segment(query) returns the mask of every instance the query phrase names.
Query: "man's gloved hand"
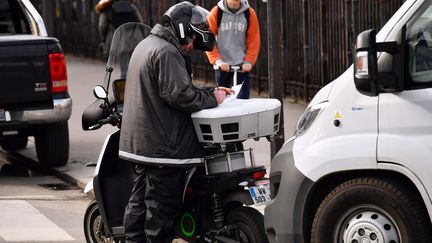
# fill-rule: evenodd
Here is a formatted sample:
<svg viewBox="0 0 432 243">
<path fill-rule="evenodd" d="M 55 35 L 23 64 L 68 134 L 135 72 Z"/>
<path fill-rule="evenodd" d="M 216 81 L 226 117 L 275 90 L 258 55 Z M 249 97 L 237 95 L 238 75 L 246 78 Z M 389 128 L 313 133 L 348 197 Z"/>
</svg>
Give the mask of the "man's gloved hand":
<svg viewBox="0 0 432 243">
<path fill-rule="evenodd" d="M 226 97 L 227 93 L 229 95 L 234 93 L 234 91 L 232 89 L 224 87 L 219 87 L 214 90 L 214 94 L 216 98 L 217 102 L 217 104 L 221 104 Z"/>
</svg>

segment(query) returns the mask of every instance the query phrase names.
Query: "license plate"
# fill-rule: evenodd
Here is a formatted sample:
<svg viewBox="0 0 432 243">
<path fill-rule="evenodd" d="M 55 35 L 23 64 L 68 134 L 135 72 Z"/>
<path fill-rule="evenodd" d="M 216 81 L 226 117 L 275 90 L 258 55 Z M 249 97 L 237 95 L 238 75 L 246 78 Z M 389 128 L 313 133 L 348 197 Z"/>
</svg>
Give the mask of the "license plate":
<svg viewBox="0 0 432 243">
<path fill-rule="evenodd" d="M 258 206 L 265 205 L 271 201 L 270 194 L 270 185 L 267 180 L 267 183 L 259 185 L 260 186 L 250 187 L 249 188 L 249 192 L 253 200 L 255 205 Z"/>
<path fill-rule="evenodd" d="M 2 121 L 6 121 L 6 117 L 5 110 L 4 109 L 0 109 L 0 123 Z"/>
</svg>

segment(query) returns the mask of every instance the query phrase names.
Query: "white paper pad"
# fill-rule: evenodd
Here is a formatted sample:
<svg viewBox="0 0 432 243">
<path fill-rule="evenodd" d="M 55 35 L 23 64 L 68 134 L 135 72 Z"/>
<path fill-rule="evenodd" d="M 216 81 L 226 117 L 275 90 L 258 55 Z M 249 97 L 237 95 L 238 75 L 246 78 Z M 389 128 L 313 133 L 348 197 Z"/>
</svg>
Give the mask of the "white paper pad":
<svg viewBox="0 0 432 243">
<path fill-rule="evenodd" d="M 243 84 L 239 84 L 239 85 L 234 86 L 231 88 L 234 92 L 234 94 L 228 95 L 226 97 L 222 103 L 222 104 L 231 102 L 232 101 L 236 99 L 237 99 L 238 94 L 239 94 Z"/>
</svg>

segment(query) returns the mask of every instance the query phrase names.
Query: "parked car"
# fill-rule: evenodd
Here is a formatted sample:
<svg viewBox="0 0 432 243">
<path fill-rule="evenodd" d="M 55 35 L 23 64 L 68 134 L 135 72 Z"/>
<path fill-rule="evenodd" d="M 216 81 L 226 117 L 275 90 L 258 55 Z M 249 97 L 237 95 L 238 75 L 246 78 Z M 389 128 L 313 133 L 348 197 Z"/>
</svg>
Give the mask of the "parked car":
<svg viewBox="0 0 432 243">
<path fill-rule="evenodd" d="M 353 66 L 335 80 L 320 90 L 311 102 L 299 121 L 295 137 L 286 142 L 273 160 L 270 174 L 272 201 L 265 209 L 265 226 L 270 242 L 313 243 L 343 242 L 348 243 L 373 242 L 388 243 L 413 242 L 420 243 L 432 242 L 431 218 L 432 214 L 432 164 L 432 0 L 407 0 L 376 36 L 374 29 L 360 33 L 357 39 Z"/>
<path fill-rule="evenodd" d="M 47 32 L 42 19 L 39 14 L 28 0 L 0 0 L 0 142 L 3 149 L 12 151 L 27 147 L 28 136 L 34 136 L 38 161 L 44 166 L 57 166 L 66 164 L 68 160 L 69 150 L 68 120 L 71 114 L 72 102 L 68 92 L 66 65 L 65 59 L 59 40 L 47 36 Z"/>
</svg>

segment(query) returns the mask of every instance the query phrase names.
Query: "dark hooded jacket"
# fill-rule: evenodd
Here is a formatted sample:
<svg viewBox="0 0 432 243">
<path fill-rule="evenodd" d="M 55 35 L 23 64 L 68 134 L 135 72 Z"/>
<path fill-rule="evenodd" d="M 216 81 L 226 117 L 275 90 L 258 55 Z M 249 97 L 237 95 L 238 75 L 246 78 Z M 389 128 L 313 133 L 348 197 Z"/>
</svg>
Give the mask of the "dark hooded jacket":
<svg viewBox="0 0 432 243">
<path fill-rule="evenodd" d="M 204 151 L 198 140 L 191 118 L 191 113 L 200 110 L 217 106 L 216 98 L 212 92 L 199 89 L 194 86 L 186 67 L 185 59 L 180 50 L 180 44 L 171 32 L 161 25 L 157 24 L 152 30 L 150 35 L 138 44 L 132 55 L 127 75 L 123 116 L 120 141 L 120 157 L 133 162 L 175 166 L 195 165 L 202 162 Z"/>
</svg>

